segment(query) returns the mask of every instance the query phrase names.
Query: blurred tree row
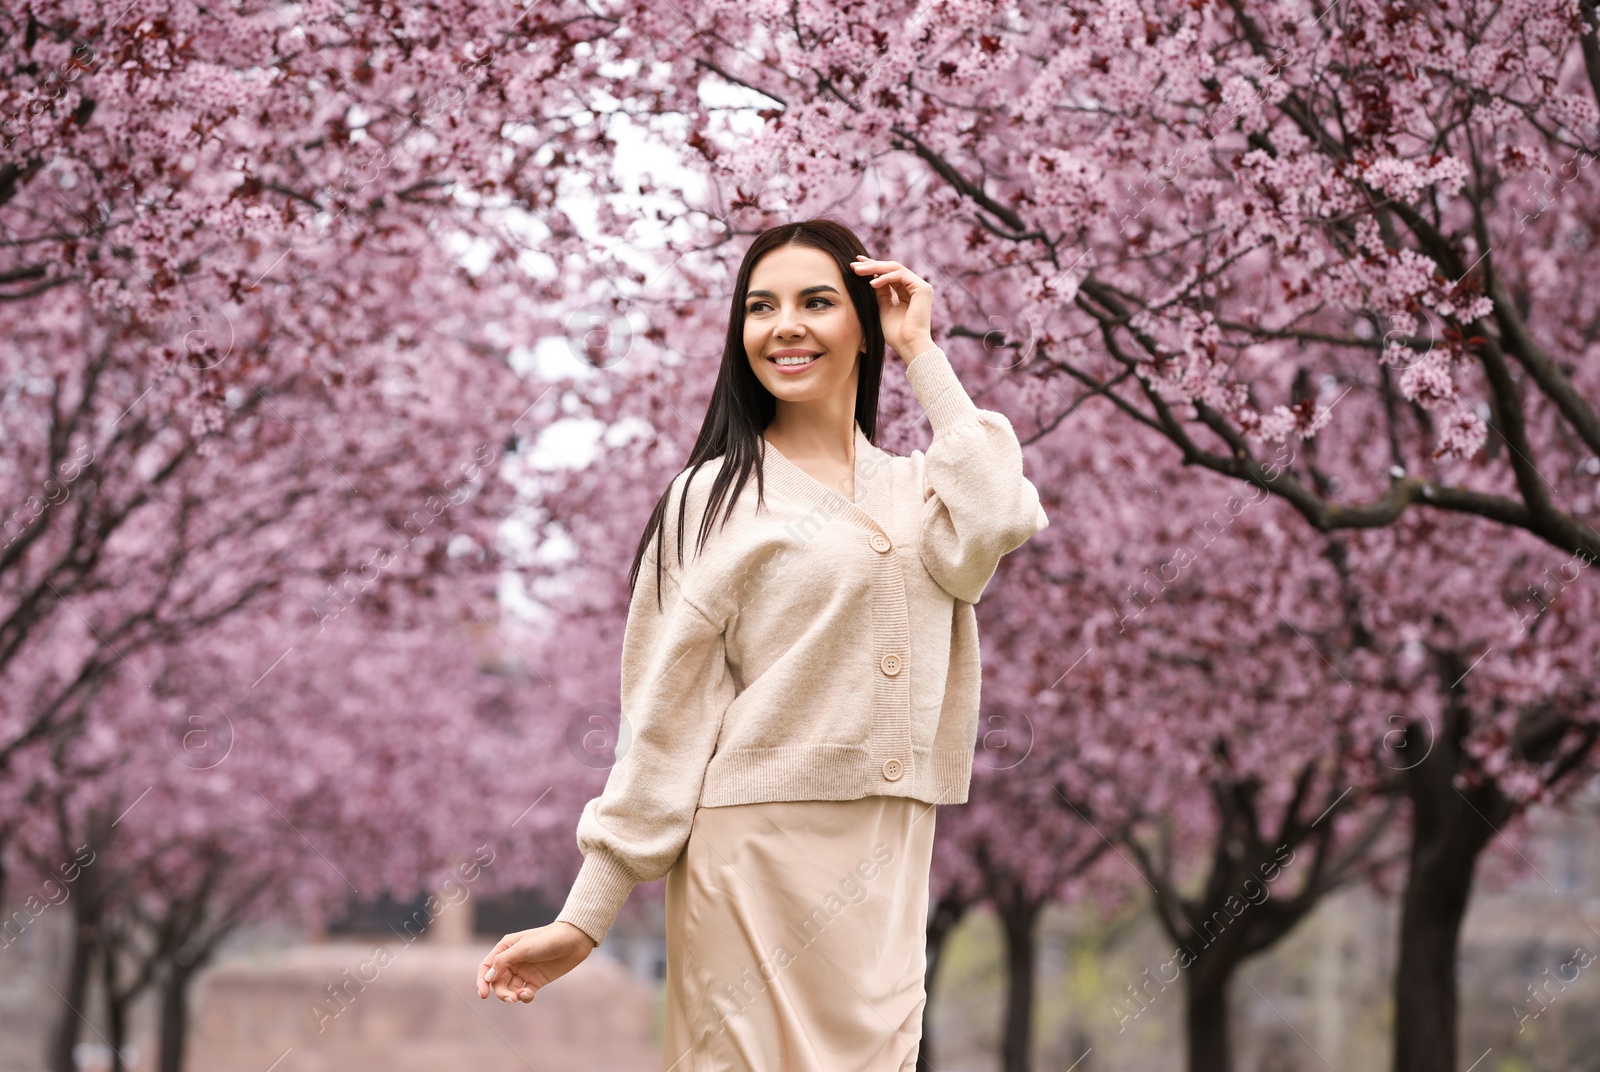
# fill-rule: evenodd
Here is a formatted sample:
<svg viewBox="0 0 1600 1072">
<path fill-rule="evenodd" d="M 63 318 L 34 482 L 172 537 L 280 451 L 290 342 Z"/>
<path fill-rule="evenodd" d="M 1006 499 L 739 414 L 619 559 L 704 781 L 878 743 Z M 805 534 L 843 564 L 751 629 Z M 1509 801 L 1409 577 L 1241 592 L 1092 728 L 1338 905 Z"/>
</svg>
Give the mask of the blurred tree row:
<svg viewBox="0 0 1600 1072">
<path fill-rule="evenodd" d="M 492 881 L 562 889 L 576 860 L 569 829 L 609 762 L 608 714 L 632 542 L 699 429 L 742 239 L 773 222 L 830 211 L 937 286 L 937 331 L 975 400 L 1012 417 L 1053 526 L 1016 553 L 981 612 L 987 667 L 972 800 L 941 824 L 929 957 L 966 910 L 987 901 L 1003 921 L 1010 981 L 1004 1067 L 1027 1066 L 1038 916 L 1051 900 L 1147 898 L 1174 951 L 1127 995 L 1182 987 L 1190 1072 L 1232 1068 L 1227 995 L 1240 966 L 1282 940 L 1331 893 L 1358 881 L 1399 888 L 1394 1024 L 1396 1072 L 1455 1070 L 1459 930 L 1486 846 L 1532 809 L 1557 805 L 1594 770 L 1600 322 L 1582 284 L 1597 268 L 1594 161 L 1600 80 L 1594 0 L 1484 8 L 1368 2 L 1060 7 L 926 1 L 883 9 L 781 5 L 262 5 L 220 10 L 28 1 L 0 15 L 0 362 L 0 509 L 0 894 L 20 902 L 82 858 L 67 902 L 79 926 L 67 997 L 99 971 L 112 1033 L 142 995 L 161 995 L 165 1070 L 180 1067 L 186 985 L 233 927 L 266 914 L 311 919 L 351 896 L 424 891 L 480 843 L 501 848 Z M 589 419 L 606 429 L 592 465 L 541 471 L 526 462 L 544 428 Z M 916 399 L 891 376 L 880 443 L 899 454 L 927 444 Z M 551 616 L 545 641 L 516 632 L 497 599 L 511 570 Z M 523 347 L 564 336 L 579 368 L 527 374 Z M 54 1067 L 69 1068 L 74 1017 L 64 1011 Z M 673 167 L 640 169 L 642 141 Z M 484 649 L 514 673 L 478 673 Z"/>
</svg>

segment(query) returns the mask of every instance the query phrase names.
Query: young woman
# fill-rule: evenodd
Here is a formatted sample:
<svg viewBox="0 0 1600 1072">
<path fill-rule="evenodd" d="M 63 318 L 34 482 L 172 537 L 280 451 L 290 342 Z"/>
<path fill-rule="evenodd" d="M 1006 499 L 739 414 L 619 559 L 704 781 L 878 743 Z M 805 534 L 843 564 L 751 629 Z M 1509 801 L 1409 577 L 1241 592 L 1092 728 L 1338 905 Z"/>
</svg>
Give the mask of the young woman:
<svg viewBox="0 0 1600 1072">
<path fill-rule="evenodd" d="M 479 997 L 522 1002 L 581 962 L 603 938 L 635 884 L 667 877 L 666 1070 L 865 1072 L 914 1069 L 925 1002 L 925 934 L 935 805 L 966 802 L 978 722 L 979 656 L 974 607 L 1000 559 L 1049 524 L 1007 418 L 975 406 L 932 338 L 933 287 L 897 261 L 872 259 L 849 228 L 825 217 L 773 227 L 756 237 L 739 269 L 719 376 L 690 461 L 659 500 L 634 556 L 622 659 L 623 736 L 603 793 L 586 804 L 576 832 L 585 862 L 555 923 L 504 936 L 478 968 Z M 933 432 L 928 452 L 894 457 L 873 445 L 885 344 L 900 358 Z M 686 523 L 697 522 L 698 539 L 686 555 Z M 740 494 L 753 471 L 755 494 Z"/>
</svg>

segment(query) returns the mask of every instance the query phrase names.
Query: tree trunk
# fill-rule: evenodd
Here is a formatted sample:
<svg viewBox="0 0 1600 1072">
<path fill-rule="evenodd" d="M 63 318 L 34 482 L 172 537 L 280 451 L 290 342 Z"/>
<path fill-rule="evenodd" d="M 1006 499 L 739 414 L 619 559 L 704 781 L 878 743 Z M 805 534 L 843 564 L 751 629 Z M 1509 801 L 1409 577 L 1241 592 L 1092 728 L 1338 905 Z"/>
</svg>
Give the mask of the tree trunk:
<svg viewBox="0 0 1600 1072">
<path fill-rule="evenodd" d="M 160 993 L 159 1051 L 158 1072 L 182 1072 L 183 1068 L 188 1025 L 188 986 L 200 967 L 199 963 L 187 965 L 169 962 L 169 969 L 162 981 Z"/>
<path fill-rule="evenodd" d="M 1205 972 L 1191 969 L 1185 979 L 1185 1012 L 1188 1072 L 1230 1072 L 1232 1065 L 1228 1002 L 1229 986 L 1236 964 L 1230 964 L 1224 970 Z"/>
<path fill-rule="evenodd" d="M 102 943 L 101 951 L 102 987 L 106 1018 L 106 1038 L 112 1051 L 110 1072 L 126 1072 L 125 1056 L 127 1041 L 127 1019 L 129 1001 L 118 986 L 117 971 L 117 949 L 114 939 Z"/>
<path fill-rule="evenodd" d="M 1412 832 L 1407 879 L 1401 906 L 1398 961 L 1395 975 L 1394 1072 L 1455 1072 L 1457 1059 L 1457 966 L 1461 925 L 1467 908 L 1477 859 L 1513 809 L 1491 780 L 1461 792 L 1453 781 L 1466 762 L 1459 745 L 1465 731 L 1465 717 L 1460 711 L 1446 710 L 1438 739 L 1422 761 L 1404 772 L 1404 786 L 1412 807 Z"/>
<path fill-rule="evenodd" d="M 1182 978 L 1188 1072 L 1231 1072 L 1230 986 L 1241 964 L 1277 944 L 1332 890 L 1358 872 L 1375 838 L 1388 826 L 1391 808 L 1363 823 L 1363 831 L 1336 844 L 1326 828 L 1316 826 L 1339 806 L 1348 790 L 1326 805 L 1317 799 L 1318 760 L 1311 760 L 1299 767 L 1289 799 L 1271 808 L 1261 802 L 1261 782 L 1253 777 L 1216 777 L 1210 784 L 1218 825 L 1210 846 L 1211 866 L 1205 884 L 1194 898 L 1177 894 L 1169 853 L 1154 854 L 1137 838 L 1123 839 L 1155 892 L 1152 905 L 1176 948 L 1173 957 L 1126 986 L 1127 1000 L 1118 1017 L 1138 1017 Z M 1220 760 L 1231 764 L 1225 740 L 1216 745 Z"/>
<path fill-rule="evenodd" d="M 1398 962 L 1395 980 L 1395 1072 L 1456 1072 L 1457 1012 L 1456 973 L 1459 937 L 1479 849 L 1460 844 L 1461 838 L 1445 838 L 1433 845 L 1413 845 L 1401 913 Z"/>
<path fill-rule="evenodd" d="M 54 1072 L 76 1072 L 75 1049 L 81 1036 L 87 992 L 94 958 L 100 944 L 102 906 L 94 878 L 86 873 L 80 877 L 80 884 L 70 905 L 74 924 L 68 972 L 59 1017 L 50 1045 L 47 1066 Z"/>
<path fill-rule="evenodd" d="M 931 1012 L 937 972 L 944 944 L 972 903 L 969 899 L 954 895 L 947 895 L 940 898 L 930 911 L 927 930 L 927 946 L 925 980 L 926 1002 L 923 1011 L 922 1034 L 915 1072 L 935 1072 L 936 1066 L 932 1059 Z"/>
<path fill-rule="evenodd" d="M 1028 1072 L 1031 1066 L 1031 1016 L 1034 1002 L 1036 953 L 1035 942 L 1036 925 L 1044 902 L 1027 897 L 1018 884 L 1008 883 L 1009 888 L 1005 895 L 995 899 L 1005 937 L 1008 981 L 1002 1054 L 1002 1072 Z"/>
</svg>

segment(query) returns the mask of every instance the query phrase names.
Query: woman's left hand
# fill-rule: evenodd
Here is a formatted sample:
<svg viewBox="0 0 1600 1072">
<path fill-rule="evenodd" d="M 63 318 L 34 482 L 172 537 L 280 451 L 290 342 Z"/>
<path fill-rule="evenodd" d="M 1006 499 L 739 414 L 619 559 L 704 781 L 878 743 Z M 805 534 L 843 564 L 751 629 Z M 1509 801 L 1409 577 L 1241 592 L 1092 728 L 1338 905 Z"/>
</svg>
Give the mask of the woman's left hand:
<svg viewBox="0 0 1600 1072">
<path fill-rule="evenodd" d="M 877 294 L 879 316 L 885 340 L 905 362 L 933 346 L 931 331 L 931 318 L 934 292 L 932 285 L 896 261 L 881 261 L 859 257 L 851 265 L 858 274 L 869 273 L 873 276 L 871 282 Z"/>
</svg>

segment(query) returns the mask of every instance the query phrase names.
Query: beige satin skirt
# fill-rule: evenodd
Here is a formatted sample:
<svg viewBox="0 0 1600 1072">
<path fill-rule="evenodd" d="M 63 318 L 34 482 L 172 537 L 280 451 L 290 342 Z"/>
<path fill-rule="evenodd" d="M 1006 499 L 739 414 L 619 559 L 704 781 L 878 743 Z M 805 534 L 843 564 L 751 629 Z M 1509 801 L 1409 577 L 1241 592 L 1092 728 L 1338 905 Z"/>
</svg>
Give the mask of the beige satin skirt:
<svg viewBox="0 0 1600 1072">
<path fill-rule="evenodd" d="M 908 798 L 871 796 L 852 801 L 785 801 L 697 809 L 686 848 L 668 875 L 666 891 L 666 1011 L 663 1069 L 675 1072 L 915 1072 L 924 1009 L 929 875 L 936 807 Z"/>
</svg>

